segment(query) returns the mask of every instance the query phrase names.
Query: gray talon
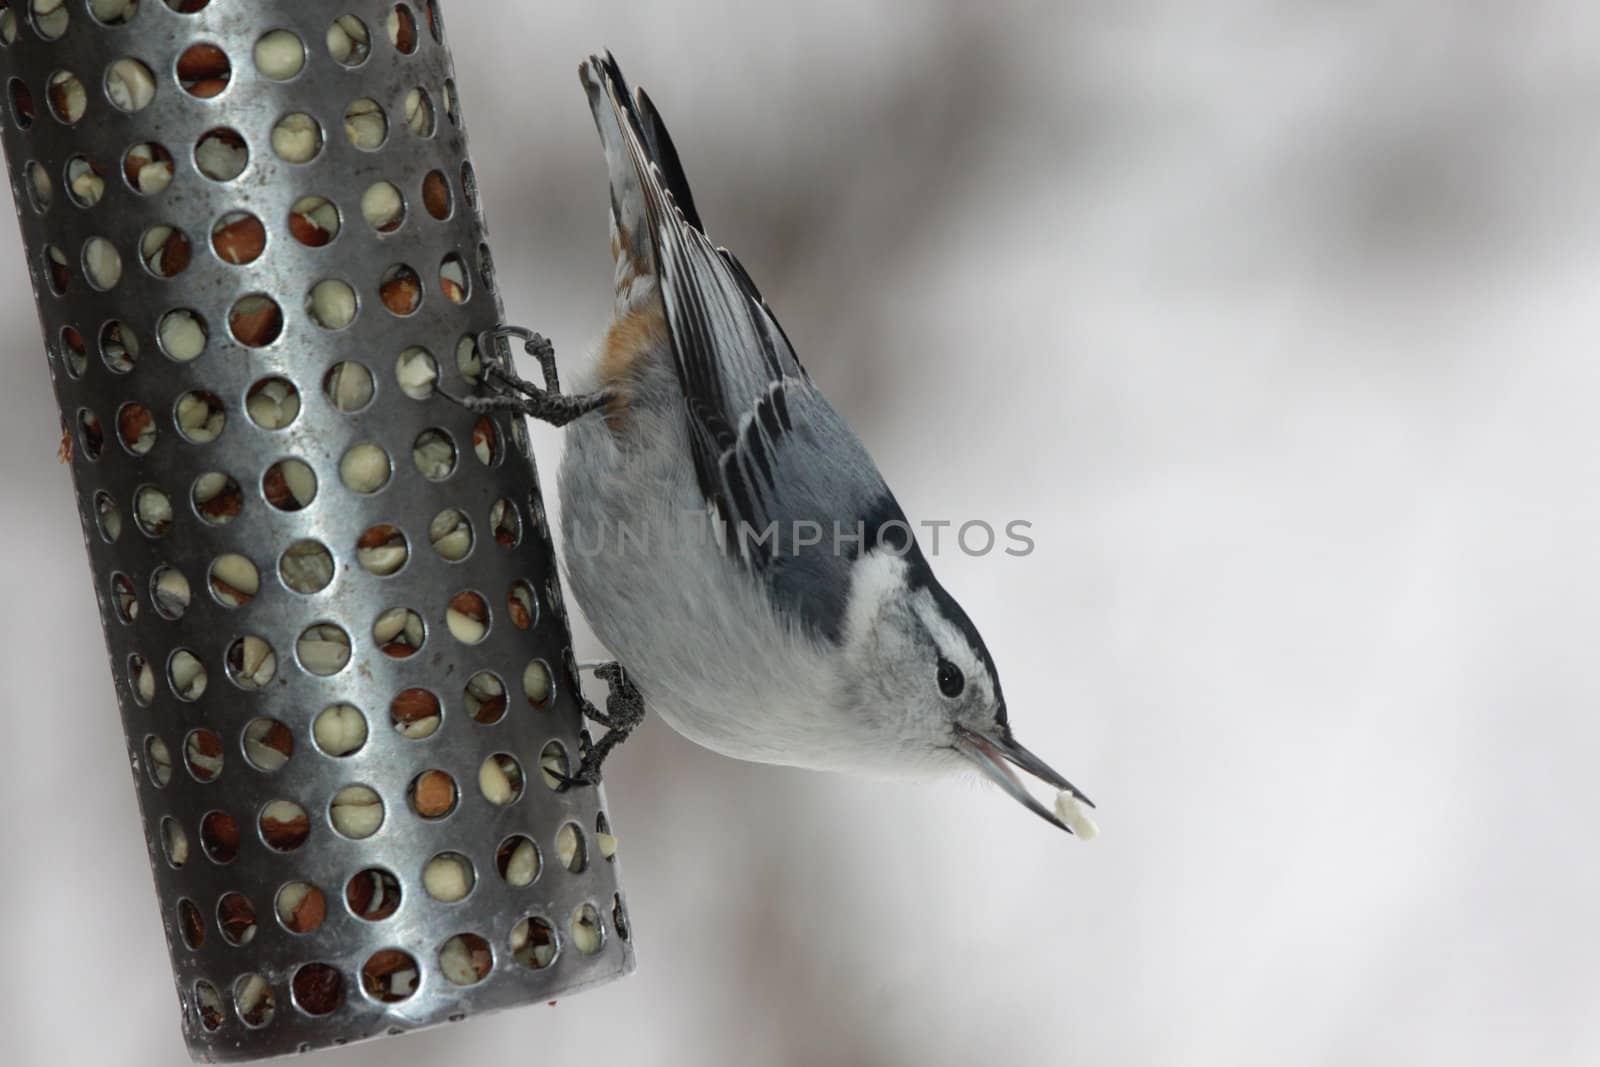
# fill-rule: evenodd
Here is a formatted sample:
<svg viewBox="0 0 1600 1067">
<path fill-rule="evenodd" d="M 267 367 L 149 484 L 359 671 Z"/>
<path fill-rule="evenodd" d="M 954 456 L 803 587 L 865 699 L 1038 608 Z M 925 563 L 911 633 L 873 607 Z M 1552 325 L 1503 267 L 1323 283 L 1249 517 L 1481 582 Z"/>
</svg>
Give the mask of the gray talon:
<svg viewBox="0 0 1600 1067">
<path fill-rule="evenodd" d="M 611 751 L 625 740 L 645 717 L 645 707 L 642 693 L 628 680 L 621 665 L 612 661 L 595 668 L 595 674 L 606 682 L 609 690 L 604 713 L 586 698 L 582 703 L 585 717 L 606 727 L 608 732 L 597 742 L 587 748 L 575 774 L 561 780 L 561 789 L 599 784 L 601 766 Z"/>
</svg>

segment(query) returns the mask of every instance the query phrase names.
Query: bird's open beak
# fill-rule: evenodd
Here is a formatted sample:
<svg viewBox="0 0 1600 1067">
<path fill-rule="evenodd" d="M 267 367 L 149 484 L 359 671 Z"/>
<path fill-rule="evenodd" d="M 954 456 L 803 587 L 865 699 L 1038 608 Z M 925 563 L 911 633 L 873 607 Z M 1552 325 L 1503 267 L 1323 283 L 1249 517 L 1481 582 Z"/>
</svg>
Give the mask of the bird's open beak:
<svg viewBox="0 0 1600 1067">
<path fill-rule="evenodd" d="M 958 724 L 955 728 L 955 745 L 958 751 L 972 761 L 1012 797 L 1044 820 L 1071 834 L 1071 828 L 1030 793 L 1012 770 L 1013 765 L 1059 790 L 1070 794 L 1085 806 L 1094 807 L 1093 802 L 1061 775 L 1011 737 L 1008 729 L 980 732 Z"/>
</svg>

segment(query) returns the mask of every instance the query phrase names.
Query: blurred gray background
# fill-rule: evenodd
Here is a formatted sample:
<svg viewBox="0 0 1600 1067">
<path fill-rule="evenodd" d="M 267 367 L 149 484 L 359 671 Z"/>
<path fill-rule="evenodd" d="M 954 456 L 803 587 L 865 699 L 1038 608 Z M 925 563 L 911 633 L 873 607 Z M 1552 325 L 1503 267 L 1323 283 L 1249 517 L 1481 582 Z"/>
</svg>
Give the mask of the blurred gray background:
<svg viewBox="0 0 1600 1067">
<path fill-rule="evenodd" d="M 445 8 L 508 315 L 550 333 L 569 363 L 596 337 L 610 306 L 603 165 L 574 68 L 584 53 L 609 45 L 670 121 L 713 237 L 737 250 L 768 295 L 812 373 L 867 439 L 911 516 L 1032 520 L 1038 548 L 1029 558 L 943 556 L 936 566 L 982 628 L 1003 672 L 1017 734 L 1097 798 L 1104 834 L 1090 846 L 1065 839 L 989 788 L 886 785 L 736 763 L 698 750 L 653 720 L 614 758 L 607 780 L 642 965 L 635 977 L 560 1003 L 317 1058 L 331 1065 L 536 1062 L 556 1064 L 1592 1064 L 1600 1061 L 1600 855 L 1594 847 L 1600 458 L 1591 425 L 1600 372 L 1600 11 L 1561 4 L 1070 3 L 456 3 Z M 0 405 L 6 524 L 0 534 L 0 679 L 11 735 L 0 792 L 8 870 L 0 885 L 9 963 L 0 973 L 10 1063 L 179 1064 L 186 1059 L 68 476 L 54 459 L 58 425 L 15 231 L 5 226 L 0 333 L 15 340 Z M 560 438 L 536 432 L 541 469 L 553 477 Z"/>
</svg>

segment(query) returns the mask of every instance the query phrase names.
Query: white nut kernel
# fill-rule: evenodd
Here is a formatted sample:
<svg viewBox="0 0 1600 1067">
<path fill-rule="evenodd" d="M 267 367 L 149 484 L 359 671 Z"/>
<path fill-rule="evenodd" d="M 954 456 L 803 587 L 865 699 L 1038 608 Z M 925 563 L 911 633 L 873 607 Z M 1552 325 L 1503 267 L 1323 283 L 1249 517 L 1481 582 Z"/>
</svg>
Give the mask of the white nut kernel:
<svg viewBox="0 0 1600 1067">
<path fill-rule="evenodd" d="M 433 113 L 431 104 L 420 88 L 409 89 L 404 102 L 404 110 L 407 127 L 416 136 L 426 136 L 431 130 L 433 123 Z"/>
<path fill-rule="evenodd" d="M 191 392 L 180 397 L 176 411 L 178 426 L 183 435 L 193 443 L 202 444 L 215 440 L 220 434 L 225 424 L 225 414 L 221 408 L 213 405 L 208 398 L 199 393 Z"/>
<path fill-rule="evenodd" d="M 412 346 L 401 353 L 396 362 L 396 376 L 402 392 L 411 399 L 422 400 L 432 395 L 439 375 L 437 363 L 426 349 Z"/>
<path fill-rule="evenodd" d="M 516 798 L 517 790 L 513 783 L 510 769 L 502 758 L 491 756 L 481 764 L 479 774 L 479 785 L 484 797 L 497 806 L 504 806 Z"/>
<path fill-rule="evenodd" d="M 573 944 L 584 955 L 593 955 L 600 950 L 602 943 L 602 935 L 598 917 L 592 906 L 584 904 L 574 916 L 572 927 Z"/>
<path fill-rule="evenodd" d="M 463 937 L 457 936 L 449 939 L 441 949 L 438 957 L 441 971 L 450 982 L 463 986 L 475 984 L 483 977 L 473 959 L 473 954 Z"/>
<path fill-rule="evenodd" d="M 328 754 L 335 757 L 347 755 L 360 749 L 365 743 L 367 736 L 367 726 L 365 718 L 357 708 L 348 704 L 338 704 L 328 707 L 319 713 L 313 724 L 313 734 L 318 747 Z"/>
<path fill-rule="evenodd" d="M 283 117 L 274 127 L 271 134 L 271 142 L 275 153 L 288 163 L 305 163 L 314 158 L 321 148 L 321 132 L 315 120 L 309 115 L 302 113 L 292 113 Z"/>
<path fill-rule="evenodd" d="M 513 887 L 521 887 L 531 884 L 538 874 L 539 864 L 537 849 L 531 841 L 523 840 L 513 850 L 507 861 L 504 878 Z"/>
<path fill-rule="evenodd" d="M 131 147 L 124 157 L 124 171 L 141 194 L 149 196 L 161 192 L 170 184 L 173 176 L 173 164 L 155 144 L 143 143 Z"/>
<path fill-rule="evenodd" d="M 576 872 L 582 870 L 584 863 L 584 854 L 582 841 L 575 824 L 567 823 L 560 828 L 557 835 L 557 854 L 561 866 L 570 871 Z"/>
<path fill-rule="evenodd" d="M 1072 793 L 1063 790 L 1057 796 L 1055 803 L 1055 813 L 1081 841 L 1087 842 L 1095 838 L 1099 832 L 1097 826 Z"/>
<path fill-rule="evenodd" d="M 85 268 L 88 279 L 97 289 L 104 290 L 112 288 L 120 281 L 122 273 L 122 259 L 114 245 L 104 238 L 93 237 L 85 244 Z"/>
<path fill-rule="evenodd" d="M 288 426 L 298 414 L 300 409 L 300 400 L 298 392 L 291 383 L 282 378 L 273 377 L 264 380 L 250 390 L 247 399 L 246 408 L 251 419 L 264 429 L 275 430 Z"/>
<path fill-rule="evenodd" d="M 397 228 L 404 215 L 404 203 L 399 190 L 391 183 L 384 181 L 371 184 L 363 193 L 361 200 L 361 211 L 367 223 L 380 232 L 387 233 Z"/>
<path fill-rule="evenodd" d="M 375 833 L 383 822 L 384 814 L 382 802 L 377 793 L 368 787 L 360 785 L 343 787 L 334 797 L 330 814 L 335 829 L 345 836 L 355 839 L 363 839 Z"/>
<path fill-rule="evenodd" d="M 210 572 L 210 583 L 213 593 L 224 606 L 238 607 L 248 602 L 259 592 L 260 584 L 259 571 L 249 559 L 236 553 L 229 553 L 218 557 L 212 564 Z"/>
<path fill-rule="evenodd" d="M 202 663 L 191 653 L 185 650 L 180 650 L 173 655 L 169 670 L 174 691 L 183 699 L 191 701 L 198 699 L 204 692 L 207 684 L 207 673 Z"/>
<path fill-rule="evenodd" d="M 413 458 L 415 466 L 424 477 L 432 481 L 438 481 L 448 477 L 455 467 L 456 454 L 453 443 L 441 433 L 429 430 L 420 435 L 413 447 Z"/>
<path fill-rule="evenodd" d="M 124 21 L 137 11 L 137 0 L 91 0 L 90 7 L 94 17 L 104 23 L 113 24 Z"/>
<path fill-rule="evenodd" d="M 131 112 L 141 110 L 151 102 L 156 90 L 156 84 L 150 69 L 141 62 L 130 58 L 116 60 L 109 68 L 106 79 L 106 91 L 113 104 L 121 110 Z"/>
<path fill-rule="evenodd" d="M 336 408 L 342 412 L 353 412 L 365 407 L 371 400 L 375 391 L 375 384 L 371 374 L 363 364 L 347 360 L 336 364 L 329 372 L 325 380 L 325 390 Z"/>
<path fill-rule="evenodd" d="M 472 545 L 472 533 L 467 518 L 458 509 L 446 509 L 438 514 L 430 524 L 430 541 L 437 553 L 447 561 L 458 561 L 465 558 Z"/>
<path fill-rule="evenodd" d="M 309 309 L 312 317 L 320 326 L 332 330 L 342 329 L 353 321 L 357 310 L 356 294 L 348 283 L 337 279 L 325 279 L 314 286 L 310 295 Z"/>
<path fill-rule="evenodd" d="M 206 342 L 206 333 L 198 318 L 191 311 L 179 309 L 168 313 L 161 320 L 158 331 L 162 347 L 173 360 L 188 361 L 199 356 L 204 349 Z"/>
<path fill-rule="evenodd" d="M 285 585 L 296 592 L 313 593 L 325 588 L 333 581 L 335 566 L 331 555 L 318 541 L 302 540 L 291 544 L 280 559 L 279 569 Z"/>
<path fill-rule="evenodd" d="M 235 647 L 238 651 L 232 654 L 235 660 L 232 664 L 236 679 L 242 687 L 255 689 L 268 685 L 275 673 L 276 665 L 275 653 L 264 639 L 251 635 L 244 638 Z"/>
<path fill-rule="evenodd" d="M 371 151 L 381 146 L 387 134 L 387 120 L 379 104 L 370 98 L 361 98 L 351 103 L 346 110 L 344 118 L 345 131 L 350 141 L 359 149 Z"/>
<path fill-rule="evenodd" d="M 249 762 L 262 771 L 271 772 L 280 768 L 289 760 L 289 752 L 285 750 L 286 745 L 292 747 L 292 740 L 286 741 L 279 734 L 287 735 L 287 729 L 272 719 L 254 719 L 246 728 L 244 741 L 246 756 Z"/>
<path fill-rule="evenodd" d="M 464 859 L 452 854 L 445 854 L 432 858 L 425 867 L 423 874 L 424 887 L 429 896 L 446 903 L 458 901 L 466 896 L 472 885 L 471 873 Z"/>
<path fill-rule="evenodd" d="M 167 618 L 179 618 L 186 612 L 191 602 L 191 587 L 183 573 L 171 567 L 165 567 L 158 573 L 153 592 L 157 612 Z"/>
<path fill-rule="evenodd" d="M 156 692 L 156 674 L 149 662 L 145 661 L 140 666 L 136 680 L 136 690 L 141 703 L 148 704 L 153 700 Z"/>
<path fill-rule="evenodd" d="M 330 676 L 342 670 L 349 662 L 352 652 L 349 638 L 342 628 L 332 624 L 318 624 L 307 628 L 297 640 L 297 655 L 306 670 L 318 676 Z"/>
<path fill-rule="evenodd" d="M 356 15 L 340 15 L 330 25 L 326 34 L 326 43 L 328 50 L 335 60 L 341 64 L 354 65 L 364 59 L 370 48 L 369 35 L 366 27 Z"/>
<path fill-rule="evenodd" d="M 230 131 L 208 133 L 197 145 L 194 153 L 197 169 L 207 177 L 217 181 L 228 181 L 238 176 L 248 163 L 248 149 L 242 140 Z M 274 131 L 274 142 L 276 145 L 276 131 Z"/>
<path fill-rule="evenodd" d="M 388 482 L 390 474 L 388 457 L 381 448 L 368 442 L 353 447 L 345 453 L 340 464 L 341 479 L 345 485 L 353 491 L 361 493 L 372 493 L 383 487 Z"/>
<path fill-rule="evenodd" d="M 299 38 L 290 31 L 280 29 L 270 31 L 256 41 L 253 51 L 254 64 L 264 77 L 280 81 L 292 78 L 303 68 L 305 59 L 303 46 Z"/>
</svg>

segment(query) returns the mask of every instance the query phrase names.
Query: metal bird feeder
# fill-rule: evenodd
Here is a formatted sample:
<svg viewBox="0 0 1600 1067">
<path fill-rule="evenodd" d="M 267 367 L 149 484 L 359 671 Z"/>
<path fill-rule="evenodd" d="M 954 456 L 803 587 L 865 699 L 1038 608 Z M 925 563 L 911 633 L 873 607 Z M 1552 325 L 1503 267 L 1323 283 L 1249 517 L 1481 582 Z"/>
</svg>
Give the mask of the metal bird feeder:
<svg viewBox="0 0 1600 1067">
<path fill-rule="evenodd" d="M 73 477 L 189 1047 L 198 1060 L 244 1060 L 340 1044 L 559 997 L 630 972 L 634 957 L 598 791 L 554 789 L 585 745 L 566 619 L 534 467 L 520 420 L 472 415 L 441 394 L 471 389 L 484 358 L 471 340 L 501 317 L 441 16 L 430 0 L 0 0 L 0 56 L 5 150 Z"/>
</svg>

